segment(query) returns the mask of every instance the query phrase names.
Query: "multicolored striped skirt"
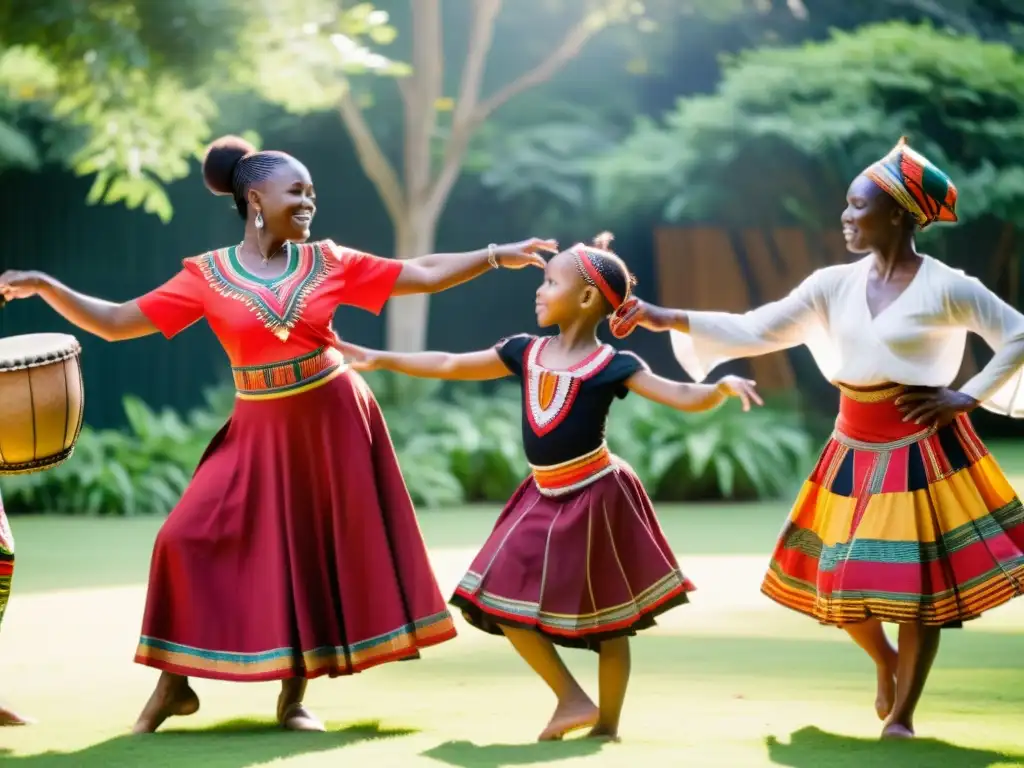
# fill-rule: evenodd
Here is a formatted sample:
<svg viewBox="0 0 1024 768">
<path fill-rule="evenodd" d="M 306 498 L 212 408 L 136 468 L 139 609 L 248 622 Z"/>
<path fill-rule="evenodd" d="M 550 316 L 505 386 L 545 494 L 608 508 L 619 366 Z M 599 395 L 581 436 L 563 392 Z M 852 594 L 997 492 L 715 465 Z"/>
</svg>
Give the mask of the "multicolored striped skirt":
<svg viewBox="0 0 1024 768">
<path fill-rule="evenodd" d="M 658 522 L 648 496 L 631 467 L 609 453 L 610 464 L 591 471 L 586 479 L 551 468 L 534 468 L 534 475 L 523 482 L 500 514 L 495 527 L 450 600 L 472 626 L 491 634 L 502 635 L 501 625 L 536 630 L 560 646 L 598 651 L 603 640 L 632 635 L 655 624 L 655 616 L 688 601 L 687 593 L 696 589 L 681 571 Z"/>
<path fill-rule="evenodd" d="M 14 566 L 14 539 L 5 514 L 2 499 L 0 497 L 0 625 L 3 619 L 9 598 Z"/>
<path fill-rule="evenodd" d="M 895 401 L 906 388 L 894 385 L 881 390 L 860 391 L 843 388 L 837 427 L 798 497 L 774 553 L 761 590 L 774 601 L 830 625 L 852 624 L 871 618 L 892 622 L 952 626 L 973 618 L 1024 593 L 1024 508 L 996 462 L 976 434 L 966 414 L 939 430 L 905 422 Z"/>
</svg>

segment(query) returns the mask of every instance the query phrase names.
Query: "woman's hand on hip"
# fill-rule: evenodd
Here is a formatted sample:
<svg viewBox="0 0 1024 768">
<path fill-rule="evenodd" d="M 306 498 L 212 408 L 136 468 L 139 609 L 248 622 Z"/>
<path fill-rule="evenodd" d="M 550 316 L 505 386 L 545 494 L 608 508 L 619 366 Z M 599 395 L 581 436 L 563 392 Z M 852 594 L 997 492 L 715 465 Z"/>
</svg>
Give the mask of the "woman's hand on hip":
<svg viewBox="0 0 1024 768">
<path fill-rule="evenodd" d="M 903 421 L 939 428 L 948 425 L 961 413 L 968 413 L 977 407 L 979 403 L 972 397 L 961 392 L 947 388 L 939 388 L 931 391 L 911 392 L 901 395 L 895 402 L 904 415 Z"/>
</svg>

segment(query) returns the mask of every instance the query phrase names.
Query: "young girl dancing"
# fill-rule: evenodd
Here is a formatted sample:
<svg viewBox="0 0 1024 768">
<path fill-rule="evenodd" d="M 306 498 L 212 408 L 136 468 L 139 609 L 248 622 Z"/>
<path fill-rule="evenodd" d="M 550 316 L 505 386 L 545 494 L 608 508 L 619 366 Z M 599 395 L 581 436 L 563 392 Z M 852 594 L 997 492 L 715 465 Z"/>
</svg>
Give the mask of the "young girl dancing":
<svg viewBox="0 0 1024 768">
<path fill-rule="evenodd" d="M 486 350 L 464 354 L 433 352 L 406 354 L 375 351 L 342 342 L 340 347 L 355 369 L 384 369 L 421 377 L 461 380 L 489 380 L 514 375 L 523 381 L 523 442 L 532 471 L 505 506 L 492 532 L 450 599 L 470 624 L 490 634 L 503 635 L 557 696 L 557 707 L 539 740 L 556 740 L 576 729 L 591 728 L 589 736 L 616 739 L 630 670 L 629 636 L 654 625 L 655 616 L 685 602 L 694 585 L 683 575 L 659 524 L 648 496 L 632 469 L 608 451 L 605 441 L 606 417 L 614 397 L 624 398 L 629 391 L 682 411 L 713 409 L 731 395 L 740 398 L 746 411 L 752 401 L 761 404 L 752 381 L 728 376 L 711 386 L 679 383 L 654 375 L 639 357 L 598 342 L 596 329 L 629 295 L 633 279 L 622 260 L 607 249 L 611 235 L 603 235 L 590 247 L 579 244 L 554 256 L 546 265 L 544 280 L 535 295 L 539 327 L 558 326 L 558 336 L 515 335 Z M 599 706 L 595 706 L 560 658 L 555 645 L 599 651 Z"/>
</svg>

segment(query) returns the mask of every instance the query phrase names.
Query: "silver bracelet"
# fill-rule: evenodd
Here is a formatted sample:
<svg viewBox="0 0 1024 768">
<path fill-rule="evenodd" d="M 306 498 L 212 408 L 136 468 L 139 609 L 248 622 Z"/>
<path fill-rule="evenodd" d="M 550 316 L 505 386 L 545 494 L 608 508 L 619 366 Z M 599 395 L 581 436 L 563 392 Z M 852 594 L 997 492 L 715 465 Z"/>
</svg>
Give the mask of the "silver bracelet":
<svg viewBox="0 0 1024 768">
<path fill-rule="evenodd" d="M 497 245 L 493 243 L 488 245 L 488 262 L 493 269 L 500 269 L 500 264 L 498 260 L 496 251 Z"/>
</svg>

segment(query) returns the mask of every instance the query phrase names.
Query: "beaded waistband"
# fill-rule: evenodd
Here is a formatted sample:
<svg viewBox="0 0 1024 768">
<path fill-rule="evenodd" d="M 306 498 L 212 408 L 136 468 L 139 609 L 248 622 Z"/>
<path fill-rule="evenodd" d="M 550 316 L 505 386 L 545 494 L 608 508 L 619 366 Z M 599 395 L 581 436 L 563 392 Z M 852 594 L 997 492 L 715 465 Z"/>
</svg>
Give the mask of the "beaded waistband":
<svg viewBox="0 0 1024 768">
<path fill-rule="evenodd" d="M 837 385 L 841 393 L 840 403 L 833 436 L 839 443 L 854 450 L 884 452 L 896 450 L 928 438 L 936 432 L 934 428 L 906 421 L 906 413 L 898 403 L 900 397 L 911 392 L 929 390 L 929 388 L 890 383 L 869 389 L 855 389 L 842 385 Z"/>
<path fill-rule="evenodd" d="M 836 386 L 844 397 L 859 403 L 878 403 L 893 400 L 908 389 L 905 385 L 898 384 L 891 384 L 869 389 L 855 389 L 838 382 Z"/>
<path fill-rule="evenodd" d="M 606 444 L 602 444 L 600 447 L 580 457 L 552 466 L 531 466 L 533 477 L 538 490 L 545 496 L 558 496 L 568 494 L 583 488 L 612 471 L 614 467 L 611 454 Z"/>
<path fill-rule="evenodd" d="M 323 347 L 306 355 L 282 362 L 259 366 L 233 367 L 232 374 L 238 398 L 252 400 L 285 397 L 303 392 L 328 382 L 347 368 L 342 354 L 332 347 Z"/>
</svg>

